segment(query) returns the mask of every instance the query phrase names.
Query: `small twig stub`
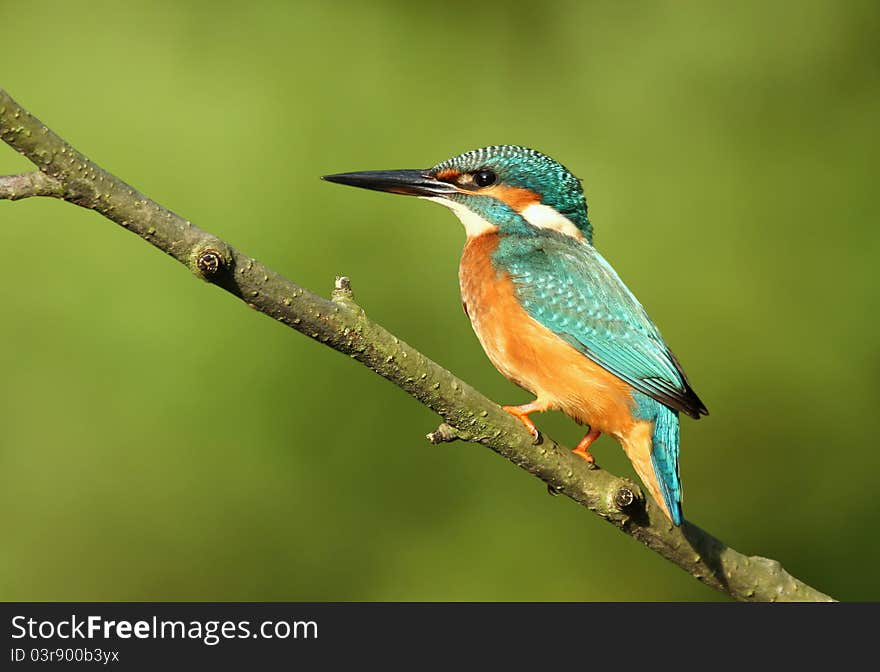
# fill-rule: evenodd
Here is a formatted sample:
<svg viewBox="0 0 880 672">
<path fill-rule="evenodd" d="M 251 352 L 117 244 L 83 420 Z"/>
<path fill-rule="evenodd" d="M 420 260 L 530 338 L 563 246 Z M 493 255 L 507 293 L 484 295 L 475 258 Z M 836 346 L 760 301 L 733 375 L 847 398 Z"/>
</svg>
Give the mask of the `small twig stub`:
<svg viewBox="0 0 880 672">
<path fill-rule="evenodd" d="M 432 444 L 436 445 L 445 442 L 450 442 L 458 440 L 461 438 L 459 432 L 452 426 L 446 423 L 442 423 L 437 429 L 431 432 L 426 435 L 427 440 Z"/>
</svg>

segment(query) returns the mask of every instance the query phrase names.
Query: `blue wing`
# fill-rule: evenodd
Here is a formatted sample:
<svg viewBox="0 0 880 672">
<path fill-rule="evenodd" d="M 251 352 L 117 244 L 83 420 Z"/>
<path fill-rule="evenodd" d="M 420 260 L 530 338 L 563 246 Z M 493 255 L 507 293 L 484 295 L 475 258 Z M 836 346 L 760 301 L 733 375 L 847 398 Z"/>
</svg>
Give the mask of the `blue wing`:
<svg viewBox="0 0 880 672">
<path fill-rule="evenodd" d="M 599 365 L 630 384 L 637 390 L 667 406 L 696 418 L 709 413 L 688 383 L 683 371 L 644 309 L 604 258 L 588 242 L 580 243 L 560 234 L 547 231 L 533 237 L 504 237 L 492 260 L 511 275 L 520 302 L 531 317 L 558 335 Z"/>
</svg>

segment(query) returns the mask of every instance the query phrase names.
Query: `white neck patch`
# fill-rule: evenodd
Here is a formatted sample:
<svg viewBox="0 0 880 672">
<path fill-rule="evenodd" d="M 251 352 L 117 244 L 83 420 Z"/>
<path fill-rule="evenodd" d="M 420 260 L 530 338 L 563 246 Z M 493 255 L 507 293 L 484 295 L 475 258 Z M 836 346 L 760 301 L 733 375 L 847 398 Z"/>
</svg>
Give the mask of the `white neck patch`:
<svg viewBox="0 0 880 672">
<path fill-rule="evenodd" d="M 534 203 L 529 205 L 520 212 L 521 216 L 529 222 L 534 227 L 539 228 L 553 230 L 578 240 L 584 240 L 584 233 L 570 220 L 551 207 L 544 204 Z"/>
<path fill-rule="evenodd" d="M 452 210 L 465 227 L 466 233 L 469 238 L 474 237 L 497 230 L 498 227 L 481 217 L 465 206 L 460 203 L 440 197 L 424 197 L 423 195 L 422 199 L 438 203 Z"/>
</svg>

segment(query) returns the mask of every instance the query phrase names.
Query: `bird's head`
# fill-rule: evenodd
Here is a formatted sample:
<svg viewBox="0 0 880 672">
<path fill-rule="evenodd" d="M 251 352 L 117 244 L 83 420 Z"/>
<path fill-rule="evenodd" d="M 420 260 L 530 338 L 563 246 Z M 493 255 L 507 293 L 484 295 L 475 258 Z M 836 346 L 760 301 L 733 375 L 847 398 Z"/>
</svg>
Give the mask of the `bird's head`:
<svg viewBox="0 0 880 672">
<path fill-rule="evenodd" d="M 519 146 L 499 145 L 469 151 L 442 162 L 429 169 L 355 172 L 323 176 L 325 180 L 369 189 L 416 196 L 440 203 L 453 210 L 465 226 L 469 237 L 496 230 L 504 233 L 534 234 L 539 229 L 550 229 L 580 240 L 592 241 L 592 228 L 587 216 L 587 208 L 580 181 L 558 162 L 535 150 Z"/>
</svg>

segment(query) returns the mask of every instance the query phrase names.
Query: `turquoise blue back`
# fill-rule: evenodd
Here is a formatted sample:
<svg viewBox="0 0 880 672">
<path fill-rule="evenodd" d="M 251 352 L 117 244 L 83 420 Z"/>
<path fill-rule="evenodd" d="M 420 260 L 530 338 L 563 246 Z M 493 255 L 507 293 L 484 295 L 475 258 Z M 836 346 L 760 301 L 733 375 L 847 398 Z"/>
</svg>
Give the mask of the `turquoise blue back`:
<svg viewBox="0 0 880 672">
<path fill-rule="evenodd" d="M 690 387 L 679 365 L 645 311 L 612 268 L 590 244 L 576 241 L 554 231 L 532 229 L 529 235 L 514 234 L 502 236 L 493 258 L 495 266 L 512 276 L 520 303 L 530 316 L 565 340 L 588 357 L 644 394 L 670 407 L 697 417 L 706 409 Z"/>
</svg>

